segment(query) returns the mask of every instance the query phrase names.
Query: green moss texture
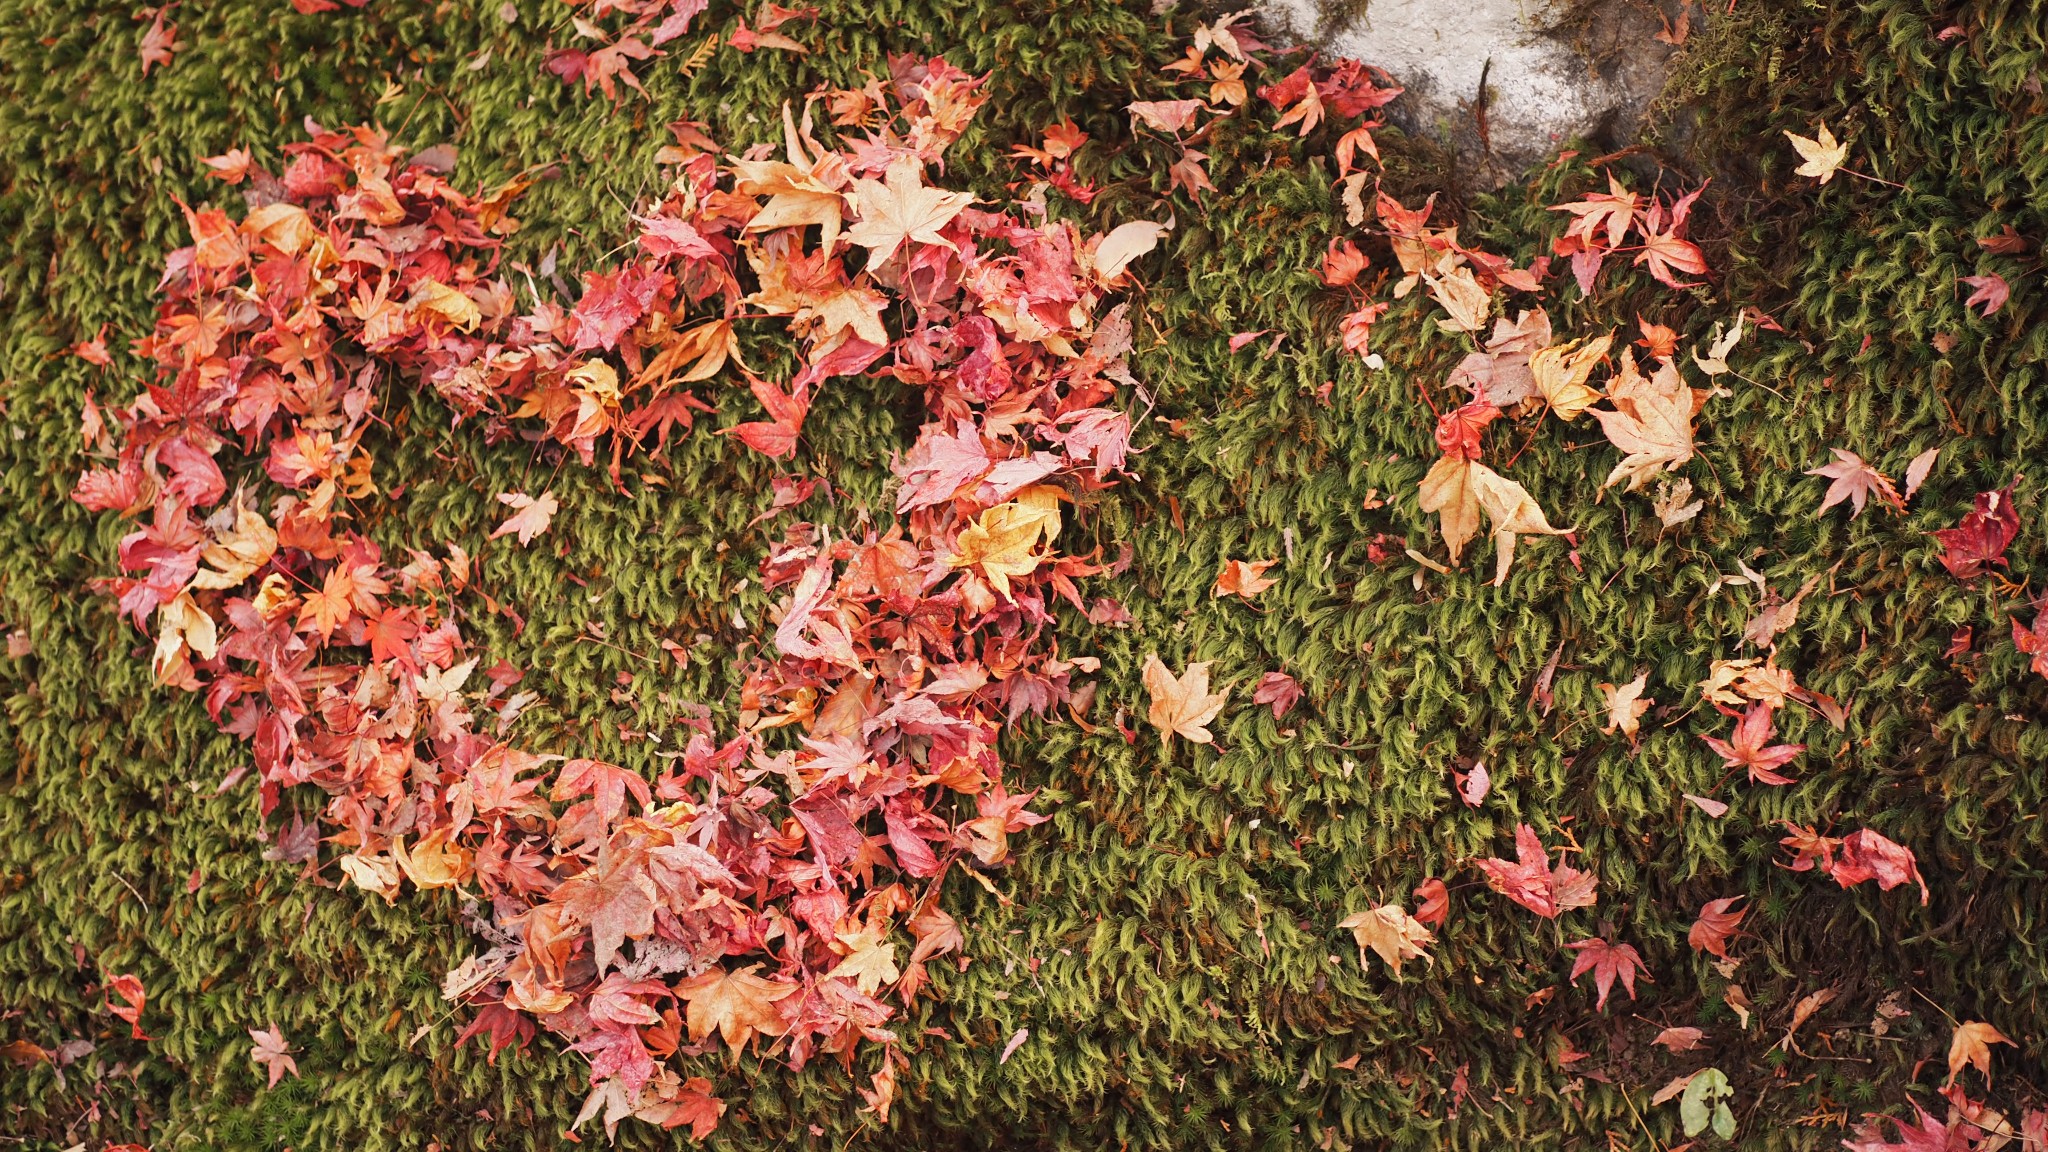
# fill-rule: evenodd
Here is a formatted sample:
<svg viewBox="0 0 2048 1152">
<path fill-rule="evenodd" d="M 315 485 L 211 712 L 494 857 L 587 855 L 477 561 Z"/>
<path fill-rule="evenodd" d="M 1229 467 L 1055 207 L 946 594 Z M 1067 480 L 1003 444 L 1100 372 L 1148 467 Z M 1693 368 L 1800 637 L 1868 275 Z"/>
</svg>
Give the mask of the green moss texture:
<svg viewBox="0 0 2048 1152">
<path fill-rule="evenodd" d="M 1377 371 L 1337 344 L 1343 301 L 1315 280 L 1325 244 L 1344 230 L 1327 134 L 1271 133 L 1272 115 L 1231 117 L 1208 143 L 1218 194 L 1174 201 L 1179 227 L 1140 267 L 1134 372 L 1152 394 L 1133 469 L 1061 543 L 1135 549 L 1129 573 L 1092 582 L 1130 608 L 1135 628 L 1106 629 L 1064 610 L 1061 649 L 1103 658 L 1096 730 L 1027 721 L 1006 751 L 1052 815 L 990 879 L 1008 905 L 955 874 L 948 894 L 974 959 L 902 1024 L 911 1062 L 890 1124 L 877 1126 L 838 1067 L 698 1061 L 732 1106 L 714 1148 L 1663 1148 L 1683 1139 L 1655 1087 L 1711 1063 L 1733 1082 L 1742 1147 L 1829 1148 L 1862 1112 L 1936 1102 L 1952 1015 L 2004 1029 L 1995 1104 L 2026 1101 L 2047 1055 L 2047 685 L 2007 639 L 2047 561 L 2039 474 L 2048 474 L 2048 330 L 2037 242 L 2048 233 L 2048 11 L 2026 2 L 1715 3 L 1680 58 L 1659 153 L 1687 157 L 1664 186 L 1716 176 L 1693 224 L 1715 270 L 1710 285 L 1675 293 L 1624 267 L 1552 313 L 1566 336 L 1660 320 L 1695 338 L 1748 304 L 1779 320 L 1732 357 L 1743 378 L 1701 415 L 1697 520 L 1664 530 L 1640 496 L 1597 495 L 1614 453 L 1588 422 L 1537 436 L 1508 468 L 1577 539 L 1528 541 L 1505 588 L 1367 555 L 1378 534 L 1442 555 L 1413 492 L 1435 452 L 1423 398 L 1470 347 L 1411 297 L 1376 329 Z M 409 147 L 456 143 L 465 187 L 541 168 L 507 257 L 573 274 L 623 242 L 671 119 L 702 119 L 722 143 L 775 139 L 781 103 L 913 51 L 993 74 L 995 97 L 950 160 L 953 183 L 992 191 L 1018 172 L 1003 154 L 1068 115 L 1094 136 L 1078 163 L 1102 225 L 1154 211 L 1173 153 L 1132 136 L 1123 105 L 1169 94 L 1160 73 L 1197 22 L 1138 0 L 832 0 L 798 32 L 810 54 L 713 48 L 688 76 L 680 64 L 742 14 L 721 2 L 617 106 L 542 73 L 542 55 L 575 37 L 560 0 L 407 3 L 298 16 L 281 0 L 190 0 L 171 13 L 184 49 L 144 78 L 136 10 L 84 0 L 0 1 L 0 630 L 25 632 L 28 654 L 0 659 L 0 1040 L 96 1041 L 70 1069 L 0 1067 L 0 1131 L 47 1149 L 131 1139 L 166 1149 L 556 1148 L 586 1089 L 583 1061 L 541 1042 L 488 1065 L 437 988 L 473 944 L 448 893 L 410 894 L 394 908 L 266 861 L 252 784 L 215 788 L 247 755 L 191 697 L 152 684 L 147 643 L 93 588 L 125 527 L 72 505 L 82 397 L 131 398 L 164 253 L 185 241 L 178 200 L 240 206 L 198 159 L 243 145 L 271 163 L 303 127 L 378 121 Z M 619 496 L 600 472 L 482 438 L 421 396 L 374 454 L 389 504 L 369 528 L 385 544 L 484 543 L 502 491 L 552 486 L 563 506 L 543 547 L 489 550 L 482 586 L 525 617 L 474 624 L 483 648 L 528 670 L 524 745 L 653 769 L 653 731 L 700 705 L 730 723 L 742 649 L 770 605 L 756 581 L 771 462 L 705 430 L 632 468 L 661 479 Z M 1783 737 L 1809 744 L 1796 788 L 1744 788 L 1719 822 L 1682 801 L 1722 779 L 1693 686 L 1713 659 L 1739 656 L 1756 592 L 1718 585 L 1746 562 L 1783 594 L 1820 575 L 1778 661 L 1849 709 L 1844 732 L 1788 710 Z M 795 467 L 838 485 L 826 523 L 884 512 L 888 454 L 909 444 L 921 406 L 886 381 L 838 381 L 816 402 Z M 1468 239 L 1526 261 L 1564 226 L 1545 206 L 1600 186 L 1580 154 L 1496 195 L 1462 195 L 1425 146 L 1384 132 L 1389 189 L 1410 199 L 1441 186 Z M 1467 859 L 1509 853 L 1517 821 L 1580 845 L 1602 881 L 1599 907 L 1545 923 L 1486 891 Z M 1915 850 L 1935 896 L 1852 888 L 1774 865 L 1781 820 L 1875 829 Z M 1141 716 L 1140 664 L 1208 659 L 1232 694 L 1213 749 L 1123 740 L 1107 715 Z M 1361 972 L 1342 916 L 1407 894 L 1426 875 L 1452 883 L 1452 914 L 1431 967 Z M 1939 567 L 1929 536 L 2018 471 L 2022 526 L 2007 580 L 1966 589 Z M 1892 474 L 1935 445 L 1941 461 L 1908 512 L 1816 513 L 1826 482 L 1801 474 L 1844 446 Z M 1607 930 L 1640 948 L 1655 979 L 1597 1013 L 1584 985 L 1525 1005 L 1569 970 L 1562 942 Z M 1738 974 L 1759 1017 L 1744 1031 L 1685 932 L 1702 901 L 1744 893 L 1754 902 Z M 1825 119 L 1851 146 L 1850 166 L 1904 186 L 1797 178 L 1784 136 Z M 1598 685 L 1646 671 L 1658 702 L 1639 750 L 1602 733 Z M 149 990 L 146 1045 L 97 1007 L 101 973 L 135 972 Z M 1280 584 L 1251 603 L 1209 595 L 1230 558 L 1281 557 Z M 301 1075 L 266 1092 L 245 1029 L 276 1023 L 292 1041 Z M 1966 311 L 1957 277 L 1993 271 L 2013 283 L 2012 301 L 1988 319 Z M 1249 693 L 1274 668 L 1306 688 L 1284 726 Z M 1491 768 L 1495 792 L 1478 810 L 1457 801 L 1449 770 L 1476 757 Z M 1797 999 L 1835 989 L 1794 1050 L 1774 1047 Z M 1647 1042 L 1666 1024 L 1705 1028 L 1703 1049 L 1673 1056 Z M 105 323 L 117 362 L 103 371 L 64 352 Z M 1975 242 L 2011 224 L 2035 252 L 1993 256 Z M 1914 1013 L 1872 1037 L 1873 1006 L 1894 991 Z M 1530 704 L 1537 675 L 1561 645 L 1551 713 Z M 714 389 L 722 424 L 751 418 L 743 391 Z M 678 1136 L 627 1124 L 620 1147 L 665 1147 Z M 1265 328 L 1287 336 L 1230 352 L 1232 333 Z M 1943 656 L 1965 624 L 1973 651 Z"/>
</svg>

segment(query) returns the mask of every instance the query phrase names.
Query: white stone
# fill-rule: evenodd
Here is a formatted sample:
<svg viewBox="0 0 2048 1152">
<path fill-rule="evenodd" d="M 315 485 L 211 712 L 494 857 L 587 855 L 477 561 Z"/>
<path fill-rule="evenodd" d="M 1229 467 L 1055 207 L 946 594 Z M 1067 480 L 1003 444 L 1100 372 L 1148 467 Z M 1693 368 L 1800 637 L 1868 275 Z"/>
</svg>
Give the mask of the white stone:
<svg viewBox="0 0 2048 1152">
<path fill-rule="evenodd" d="M 1572 30 L 1562 28 L 1567 6 L 1545 0 L 1274 0 L 1263 10 L 1268 27 L 1277 33 L 1386 70 L 1408 91 L 1389 111 L 1403 126 L 1447 141 L 1490 182 L 1507 179 L 1577 137 L 1595 137 L 1597 146 L 1618 145 L 1631 136 L 1661 85 L 1670 48 L 1652 38 L 1658 26 L 1618 3 L 1571 7 Z M 1475 113 L 1485 75 L 1486 141 L 1480 142 Z M 1597 63 L 1579 50 L 1589 40 L 1603 51 Z"/>
</svg>

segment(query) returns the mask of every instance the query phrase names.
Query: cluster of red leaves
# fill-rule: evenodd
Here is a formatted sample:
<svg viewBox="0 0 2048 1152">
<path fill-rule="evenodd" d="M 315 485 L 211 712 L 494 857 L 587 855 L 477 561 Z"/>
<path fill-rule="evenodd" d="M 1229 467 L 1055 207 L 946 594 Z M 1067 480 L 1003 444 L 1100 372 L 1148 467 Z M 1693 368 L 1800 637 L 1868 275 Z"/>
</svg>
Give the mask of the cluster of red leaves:
<svg viewBox="0 0 2048 1152">
<path fill-rule="evenodd" d="M 1582 292 L 1590 296 L 1606 258 L 1633 250 L 1635 265 L 1646 265 L 1658 281 L 1677 290 L 1694 286 L 1699 282 L 1680 280 L 1679 275 L 1701 276 L 1708 271 L 1701 249 L 1684 237 L 1691 210 L 1705 185 L 1673 200 L 1668 206 L 1657 196 L 1646 197 L 1625 188 L 1610 171 L 1607 193 L 1589 193 L 1579 201 L 1551 206 L 1551 210 L 1569 212 L 1573 218 L 1565 233 L 1553 243 L 1553 255 L 1567 258 Z M 1626 243 L 1631 232 L 1640 239 L 1633 249 Z"/>
<path fill-rule="evenodd" d="M 547 1027 L 591 1059 L 594 1090 L 584 1113 L 711 1130 L 723 1107 L 702 1079 L 682 1080 L 664 1058 L 767 1038 L 796 1066 L 824 1053 L 850 1064 L 863 1039 L 885 1046 L 867 1101 L 886 1116 L 899 1059 L 888 1020 L 927 987 L 926 963 L 961 946 L 958 927 L 934 901 L 954 861 L 1003 862 L 1009 835 L 1044 819 L 1005 786 L 995 741 L 1006 722 L 1090 700 L 1089 658 L 1062 659 L 1048 628 L 1055 596 L 1084 609 L 1076 582 L 1103 566 L 1055 553 L 1066 505 L 1112 483 L 1128 451 L 1129 419 L 1106 404 L 1128 377 L 1129 322 L 1104 303 L 1139 248 L 1050 219 L 1035 202 L 988 211 L 922 180 L 982 101 L 978 80 L 943 63 L 895 60 L 890 83 L 829 97 L 841 109 L 865 102 L 863 139 L 828 148 L 785 113 L 784 158 L 761 146 L 728 163 L 695 125 L 677 125 L 668 194 L 641 216 L 637 256 L 587 277 L 573 308 L 537 297 L 520 312 L 514 285 L 492 275 L 503 198 L 466 197 L 367 129 L 326 132 L 292 148 L 281 180 L 259 176 L 246 217 L 191 210 L 192 244 L 170 256 L 158 329 L 138 344 L 159 375 L 113 424 L 87 399 L 86 441 L 114 448 L 73 493 L 87 507 L 150 517 L 121 543 L 120 608 L 156 633 L 158 675 L 203 695 L 217 721 L 253 744 L 266 815 L 286 786 L 314 783 L 330 796 L 321 818 L 350 881 L 394 900 L 402 887 L 476 889 L 491 900 L 490 949 L 449 975 L 443 991 L 482 1008 L 464 1037 L 488 1032 L 493 1052 Z M 931 418 L 897 464 L 897 524 L 849 538 L 808 523 L 789 528 L 762 566 L 768 587 L 789 589 L 772 620 L 774 649 L 747 669 L 739 733 L 720 741 L 703 722 L 658 781 L 610 764 L 522 752 L 499 736 L 522 703 L 516 669 L 480 666 L 458 627 L 472 566 L 459 545 L 394 566 L 349 523 L 375 486 L 363 444 L 386 385 L 431 387 L 463 415 L 566 445 L 590 463 L 606 439 L 613 459 L 707 407 L 686 388 L 733 365 L 771 416 L 730 430 L 771 457 L 793 454 L 812 390 L 831 377 L 873 371 L 923 391 Z M 804 367 L 786 387 L 758 379 L 739 362 L 735 322 L 779 320 L 800 342 Z M 230 487 L 221 462 L 262 459 L 271 499 Z M 315 861 L 317 834 L 295 821 L 278 854 Z"/>
</svg>

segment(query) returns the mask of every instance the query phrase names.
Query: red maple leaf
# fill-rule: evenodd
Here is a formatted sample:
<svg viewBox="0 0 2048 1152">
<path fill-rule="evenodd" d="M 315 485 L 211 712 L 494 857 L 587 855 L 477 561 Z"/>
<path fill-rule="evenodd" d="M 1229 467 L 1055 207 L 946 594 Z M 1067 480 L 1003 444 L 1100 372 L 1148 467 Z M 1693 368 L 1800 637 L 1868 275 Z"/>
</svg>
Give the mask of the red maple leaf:
<svg viewBox="0 0 2048 1152">
<path fill-rule="evenodd" d="M 1291 710 L 1303 692 L 1296 680 L 1284 672 L 1275 671 L 1264 674 L 1254 692 L 1254 703 L 1270 705 L 1276 722 L 1283 718 L 1286 713 Z"/>
<path fill-rule="evenodd" d="M 1911 1126 L 1898 1118 L 1880 1115 L 1867 1115 L 1864 1123 L 1858 1126 L 1852 1139 L 1843 1141 L 1842 1146 L 1850 1152 L 1958 1152 L 1973 1147 L 1983 1134 L 1972 1125 L 1960 1120 L 1953 1126 L 1937 1119 L 1916 1104 L 1917 1123 Z M 1893 1125 L 1898 1138 L 1897 1142 L 1885 1141 L 1883 1134 L 1883 1124 L 1888 1121 Z"/>
<path fill-rule="evenodd" d="M 665 271 L 636 264 L 630 264 L 611 273 L 593 272 L 584 275 L 585 292 L 570 316 L 572 342 L 577 351 L 586 351 L 594 348 L 613 349 L 623 334 L 649 310 L 655 299 L 672 279 Z"/>
<path fill-rule="evenodd" d="M 1486 874 L 1489 886 L 1542 917 L 1554 919 L 1565 910 L 1594 905 L 1598 878 L 1560 862 L 1552 869 L 1546 850 L 1534 830 L 1528 824 L 1519 824 L 1516 834 L 1518 860 L 1512 863 L 1498 858 L 1480 859 L 1474 862 Z"/>
<path fill-rule="evenodd" d="M 1571 943 L 1566 946 L 1579 953 L 1568 978 L 1573 985 L 1587 971 L 1593 971 L 1597 994 L 1595 1010 L 1602 1009 L 1618 976 L 1631 999 L 1635 998 L 1634 985 L 1637 974 L 1645 970 L 1640 957 L 1632 945 L 1614 944 L 1596 937 Z"/>
<path fill-rule="evenodd" d="M 109 998 L 105 1006 L 107 1011 L 130 1024 L 133 1039 L 148 1041 L 153 1039 L 146 1035 L 140 1025 L 140 1019 L 147 1001 L 146 991 L 139 978 L 131 974 L 120 974 L 109 978 L 105 983 Z M 116 995 L 125 1003 L 116 1005 L 113 1001 Z"/>
<path fill-rule="evenodd" d="M 1980 493 L 1974 499 L 1972 508 L 1955 528 L 1935 530 L 1932 535 L 1945 549 L 1939 559 L 1946 569 L 1959 580 L 1969 581 L 1981 576 L 1990 566 L 2006 564 L 2005 551 L 2017 536 L 2020 526 L 2018 513 L 2012 502 L 2015 481 L 1998 490 Z"/>
<path fill-rule="evenodd" d="M 773 458 L 783 458 L 793 454 L 809 405 L 808 391 L 800 384 L 790 393 L 785 393 L 769 382 L 755 378 L 748 381 L 754 395 L 768 411 L 771 420 L 741 423 L 723 431 L 727 434 L 735 435 L 751 447 Z"/>
<path fill-rule="evenodd" d="M 1419 922 L 1429 926 L 1440 927 L 1446 922 L 1448 914 L 1448 888 L 1442 879 L 1433 877 L 1423 880 L 1413 891 L 1418 900 L 1418 906 L 1413 917 Z"/>
<path fill-rule="evenodd" d="M 1804 744 L 1768 744 L 1775 732 L 1772 710 L 1766 703 L 1756 703 L 1751 705 L 1736 726 L 1732 742 L 1709 736 L 1700 737 L 1723 758 L 1727 767 L 1746 767 L 1752 782 L 1774 785 L 1790 785 L 1793 780 L 1774 771 L 1804 751 Z"/>
<path fill-rule="evenodd" d="M 1456 459 L 1477 460 L 1482 455 L 1481 435 L 1484 428 L 1501 414 L 1501 409 L 1488 400 L 1480 399 L 1464 405 L 1439 418 L 1434 434 L 1436 442 L 1445 455 Z"/>
<path fill-rule="evenodd" d="M 2048 677 L 2048 609 L 2038 609 L 2031 629 L 2024 628 L 2016 618 L 2012 621 L 2012 635 L 2015 646 L 2021 653 L 2032 657 L 2031 664 L 2032 670 L 2044 677 Z"/>
<path fill-rule="evenodd" d="M 1745 897 L 1738 896 L 1712 900 L 1703 905 L 1688 934 L 1688 942 L 1694 950 L 1705 952 L 1723 959 L 1727 959 L 1727 943 L 1735 933 L 1747 910 L 1731 911 L 1732 906 Z"/>
<path fill-rule="evenodd" d="M 1830 875 L 1844 888 L 1869 880 L 1875 880 L 1882 891 L 1888 891 L 1909 881 L 1917 883 L 1921 892 L 1923 905 L 1929 901 L 1928 886 L 1919 872 L 1914 854 L 1907 848 L 1869 829 L 1860 829 L 1841 840 L 1840 853 L 1829 869 Z"/>
</svg>

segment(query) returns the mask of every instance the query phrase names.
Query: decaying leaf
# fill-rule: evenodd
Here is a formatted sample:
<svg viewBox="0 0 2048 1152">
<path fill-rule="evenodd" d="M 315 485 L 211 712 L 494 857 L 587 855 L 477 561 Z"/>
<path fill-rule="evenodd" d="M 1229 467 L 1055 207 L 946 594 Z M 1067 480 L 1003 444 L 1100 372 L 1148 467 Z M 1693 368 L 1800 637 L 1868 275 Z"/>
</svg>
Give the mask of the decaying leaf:
<svg viewBox="0 0 2048 1152">
<path fill-rule="evenodd" d="M 1647 683 L 1647 670 L 1622 686 L 1603 682 L 1597 686 L 1602 695 L 1607 714 L 1607 723 L 1602 729 L 1603 733 L 1612 734 L 1618 731 L 1628 738 L 1632 747 L 1637 741 L 1641 718 L 1657 701 L 1643 696 Z"/>
<path fill-rule="evenodd" d="M 1209 661 L 1192 662 L 1179 677 L 1174 676 L 1155 654 L 1148 654 L 1143 671 L 1144 684 L 1149 694 L 1148 721 L 1160 731 L 1162 746 L 1170 745 L 1173 735 L 1179 735 L 1197 744 L 1211 744 L 1213 737 L 1205 726 L 1217 716 L 1228 696 L 1209 692 Z"/>
<path fill-rule="evenodd" d="M 1434 936 L 1399 904 L 1387 904 L 1370 910 L 1353 914 L 1340 921 L 1338 926 L 1352 931 L 1358 947 L 1361 967 L 1366 967 L 1366 952 L 1369 947 L 1399 976 L 1404 960 L 1421 958 L 1428 964 L 1434 961 L 1424 949 L 1434 942 Z"/>
</svg>

